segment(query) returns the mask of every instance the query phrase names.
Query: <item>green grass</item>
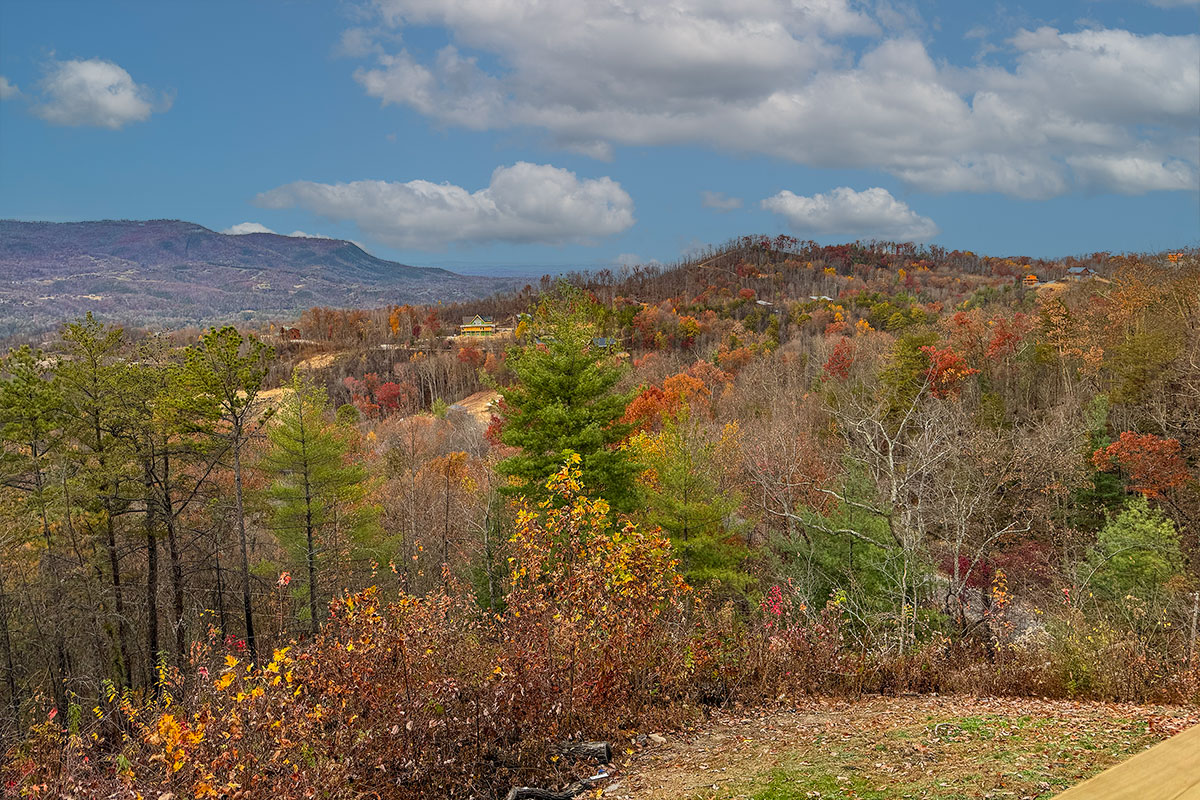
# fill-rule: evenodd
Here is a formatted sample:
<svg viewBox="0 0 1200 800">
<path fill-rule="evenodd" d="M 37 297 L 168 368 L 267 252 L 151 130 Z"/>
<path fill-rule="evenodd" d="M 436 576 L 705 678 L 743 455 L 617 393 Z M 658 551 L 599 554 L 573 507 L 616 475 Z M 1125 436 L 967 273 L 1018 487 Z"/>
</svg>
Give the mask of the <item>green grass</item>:
<svg viewBox="0 0 1200 800">
<path fill-rule="evenodd" d="M 716 794 L 697 795 L 702 798 L 764 800 L 903 800 L 907 798 L 929 798 L 933 800 L 966 800 L 970 798 L 1050 798 L 1066 788 L 1141 750 L 1151 738 L 1144 721 L 1120 718 L 1092 722 L 1087 730 L 1070 720 L 1045 720 L 1030 716 L 1010 717 L 992 715 L 927 719 L 924 725 L 861 731 L 850 737 L 813 737 L 787 753 L 780 766 L 755 774 L 743 775 Z"/>
</svg>

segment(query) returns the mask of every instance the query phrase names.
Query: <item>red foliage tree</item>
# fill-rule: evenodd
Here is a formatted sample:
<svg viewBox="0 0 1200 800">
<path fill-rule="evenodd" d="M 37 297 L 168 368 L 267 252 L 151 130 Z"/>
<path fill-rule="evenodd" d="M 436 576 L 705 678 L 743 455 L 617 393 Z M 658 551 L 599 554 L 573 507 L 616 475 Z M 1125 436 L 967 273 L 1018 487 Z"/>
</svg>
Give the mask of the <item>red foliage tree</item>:
<svg viewBox="0 0 1200 800">
<path fill-rule="evenodd" d="M 398 383 L 390 381 L 382 384 L 376 390 L 375 397 L 380 408 L 386 413 L 408 412 L 414 409 L 416 405 L 417 393 L 416 387 L 409 381 Z"/>
<path fill-rule="evenodd" d="M 1010 319 L 1000 316 L 993 317 L 990 323 L 992 334 L 986 350 L 986 356 L 990 359 L 999 359 L 1015 354 L 1032 329 L 1032 321 L 1029 315 L 1019 312 Z"/>
<path fill-rule="evenodd" d="M 477 369 L 483 365 L 486 357 L 482 351 L 475 345 L 467 345 L 460 348 L 456 356 L 460 362 L 466 363 Z"/>
<path fill-rule="evenodd" d="M 631 401 L 627 407 L 623 420 L 634 424 L 636 429 L 643 430 L 659 427 L 665 419 L 677 417 L 685 405 L 693 412 L 707 413 L 710 391 L 702 380 L 687 373 L 679 373 L 664 380 L 662 387 L 653 386 L 646 388 Z"/>
<path fill-rule="evenodd" d="M 950 347 L 940 349 L 933 346 L 924 346 L 920 350 L 928 356 L 930 363 L 925 375 L 929 382 L 931 394 L 941 400 L 959 396 L 963 381 L 972 374 L 977 374 L 979 370 L 967 366 L 965 359 Z"/>
<path fill-rule="evenodd" d="M 1130 489 L 1149 497 L 1158 497 L 1167 490 L 1185 485 L 1192 479 L 1182 454 L 1181 443 L 1176 439 L 1168 439 L 1149 434 L 1139 435 L 1129 430 L 1121 433 L 1117 441 L 1093 452 L 1092 464 L 1100 471 L 1111 471 L 1118 468 L 1129 476 Z"/>
<path fill-rule="evenodd" d="M 855 347 L 851 339 L 844 337 L 839 340 L 834 350 L 825 363 L 823 368 L 826 375 L 844 380 L 848 377 L 850 368 L 854 363 Z"/>
</svg>

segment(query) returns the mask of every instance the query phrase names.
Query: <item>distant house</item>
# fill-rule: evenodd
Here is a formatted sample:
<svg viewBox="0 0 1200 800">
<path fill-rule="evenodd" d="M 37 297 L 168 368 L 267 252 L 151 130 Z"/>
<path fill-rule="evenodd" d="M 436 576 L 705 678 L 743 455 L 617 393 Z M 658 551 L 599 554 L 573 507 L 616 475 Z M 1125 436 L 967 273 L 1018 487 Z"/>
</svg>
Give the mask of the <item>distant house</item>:
<svg viewBox="0 0 1200 800">
<path fill-rule="evenodd" d="M 1085 280 L 1094 277 L 1095 273 L 1091 268 L 1084 266 L 1073 266 L 1068 269 L 1067 274 L 1067 278 L 1074 281 Z"/>
<path fill-rule="evenodd" d="M 592 346 L 599 349 L 607 349 L 616 347 L 621 343 L 616 338 L 608 337 L 594 337 L 592 341 Z"/>
<path fill-rule="evenodd" d="M 301 332 L 299 328 L 293 327 L 285 327 L 280 330 L 280 335 L 283 340 L 288 341 L 293 341 L 301 339 Z"/>
<path fill-rule="evenodd" d="M 484 317 L 479 315 L 471 317 L 466 316 L 462 318 L 462 323 L 460 326 L 460 335 L 469 336 L 489 336 L 496 332 L 496 324 L 491 316 Z"/>
<path fill-rule="evenodd" d="M 1030 273 L 1023 278 L 1023 283 L 1025 287 L 1032 288 L 1038 285 L 1039 281 L 1038 277 L 1034 274 Z"/>
</svg>

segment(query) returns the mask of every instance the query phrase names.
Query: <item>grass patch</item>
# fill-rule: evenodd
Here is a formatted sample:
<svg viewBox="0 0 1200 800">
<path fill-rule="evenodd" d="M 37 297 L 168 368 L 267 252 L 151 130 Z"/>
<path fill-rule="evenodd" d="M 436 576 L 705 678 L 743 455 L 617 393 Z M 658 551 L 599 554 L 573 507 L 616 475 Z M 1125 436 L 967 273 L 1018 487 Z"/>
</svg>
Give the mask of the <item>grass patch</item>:
<svg viewBox="0 0 1200 800">
<path fill-rule="evenodd" d="M 1041 719 L 1031 716 L 973 715 L 948 718 L 929 717 L 900 727 L 857 730 L 850 736 L 809 738 L 784 752 L 779 766 L 745 774 L 714 793 L 694 795 L 699 800 L 900 800 L 907 798 L 962 800 L 969 798 L 1047 798 L 1136 753 L 1158 738 L 1148 733 L 1145 721 L 1124 718 L 1079 720 Z"/>
</svg>

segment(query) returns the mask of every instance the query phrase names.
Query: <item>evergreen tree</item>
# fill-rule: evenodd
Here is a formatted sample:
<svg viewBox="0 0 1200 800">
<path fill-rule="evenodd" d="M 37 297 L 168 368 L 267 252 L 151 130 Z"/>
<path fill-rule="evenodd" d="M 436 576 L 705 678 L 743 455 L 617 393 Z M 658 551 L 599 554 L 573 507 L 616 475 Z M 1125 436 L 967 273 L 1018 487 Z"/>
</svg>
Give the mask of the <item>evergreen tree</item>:
<svg viewBox="0 0 1200 800">
<path fill-rule="evenodd" d="M 613 391 L 624 370 L 606 351 L 593 344 L 599 333 L 599 309 L 579 291 L 561 287 L 538 307 L 530 327 L 532 340 L 509 351 L 507 363 L 517 381 L 501 389 L 503 424 L 500 438 L 504 444 L 521 449 L 519 453 L 497 464 L 498 473 L 516 480 L 506 491 L 511 494 L 544 495 L 544 483 L 561 468 L 565 452 L 580 454 L 583 485 L 603 497 L 618 511 L 630 511 L 635 504 L 634 479 L 637 469 L 628 452 L 617 447 L 630 432 L 632 426 L 619 422 L 632 395 Z"/>
<path fill-rule="evenodd" d="M 66 709 L 65 685 L 69 675 L 69 658 L 64 638 L 65 622 L 63 618 L 63 579 L 56 530 L 51 518 L 61 504 L 60 483 L 57 479 L 64 442 L 61 386 L 53 375 L 47 376 L 45 354 L 26 345 L 11 351 L 2 364 L 3 379 L 0 383 L 0 482 L 21 492 L 23 512 L 30 520 L 30 531 L 38 531 L 44 551 L 41 567 L 48 577 L 46 609 L 54 646 L 54 665 L 51 669 L 55 702 L 59 709 Z"/>
<path fill-rule="evenodd" d="M 735 495 L 723 491 L 719 484 L 719 442 L 709 440 L 685 412 L 678 421 L 668 419 L 659 434 L 638 436 L 634 446 L 642 455 L 640 460 L 650 473 L 640 488 L 648 522 L 661 528 L 670 538 L 673 550 L 682 562 L 682 571 L 689 584 L 742 592 L 749 588 L 753 579 L 740 568 L 748 553 L 734 516 L 740 502 Z"/>
<path fill-rule="evenodd" d="M 1106 599 L 1118 601 L 1130 594 L 1145 600 L 1155 599 L 1170 579 L 1182 572 L 1184 560 L 1176 527 L 1160 510 L 1152 508 L 1144 497 L 1139 496 L 1130 499 L 1121 513 L 1113 517 L 1099 533 L 1085 568 L 1098 595 Z"/>
<path fill-rule="evenodd" d="M 131 368 L 124 357 L 125 334 L 120 327 L 103 325 L 89 312 L 86 316 L 64 325 L 62 339 L 68 357 L 57 364 L 57 375 L 61 384 L 69 434 L 76 444 L 72 451 L 75 464 L 75 501 L 88 513 L 81 516 L 80 524 L 91 531 L 94 539 L 101 541 L 106 556 L 112 595 L 112 614 L 107 626 L 116 643 L 116 678 L 120 685 L 131 686 L 133 673 L 129 640 L 132 634 L 125 598 L 121 561 L 122 550 L 118 536 L 117 518 L 132 508 L 123 488 L 137 479 L 130 468 L 129 433 L 137 420 L 129 415 L 120 395 L 128 385 Z"/>
<path fill-rule="evenodd" d="M 176 385 L 179 392 L 190 395 L 196 402 L 209 404 L 219 424 L 214 434 L 223 442 L 226 455 L 233 461 L 235 517 L 238 531 L 242 572 L 242 594 L 246 639 L 252 660 L 258 660 L 250 582 L 249 547 L 245 521 L 244 484 L 241 458 L 244 445 L 257 431 L 266 416 L 260 396 L 273 350 L 253 336 L 245 337 L 232 326 L 211 329 L 202 336 L 199 346 L 190 347 Z"/>
<path fill-rule="evenodd" d="M 363 548 L 375 542 L 379 531 L 377 510 L 365 502 L 369 475 L 361 465 L 346 462 L 351 448 L 348 430 L 327 418 L 328 402 L 325 391 L 298 372 L 293 375 L 291 394 L 286 398 L 268 431 L 269 450 L 260 466 L 275 479 L 269 490 L 271 528 L 291 558 L 305 566 L 309 616 L 314 634 L 319 626 L 322 594 L 319 588 L 319 574 L 327 557 L 348 551 L 351 556 L 361 554 Z"/>
</svg>

